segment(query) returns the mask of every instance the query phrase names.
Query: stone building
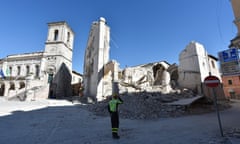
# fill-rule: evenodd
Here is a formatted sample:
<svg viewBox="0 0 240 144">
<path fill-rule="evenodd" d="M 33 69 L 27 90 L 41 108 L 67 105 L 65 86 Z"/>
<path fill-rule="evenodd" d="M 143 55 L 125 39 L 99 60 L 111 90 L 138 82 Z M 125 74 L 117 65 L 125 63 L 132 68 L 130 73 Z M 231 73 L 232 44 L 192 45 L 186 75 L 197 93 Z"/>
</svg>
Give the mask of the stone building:
<svg viewBox="0 0 240 144">
<path fill-rule="evenodd" d="M 45 43 L 45 48 L 43 52 L 38 52 L 10 55 L 0 60 L 0 68 L 3 73 L 6 76 L 0 80 L 0 95 L 5 97 L 8 99 L 19 99 L 23 100 L 27 99 L 48 98 L 60 98 L 70 96 L 72 96 L 71 83 L 81 82 L 81 75 L 72 72 L 72 53 L 73 47 L 74 33 L 64 20 L 63 22 L 56 22 L 48 23 L 48 32 L 47 39 Z M 75 81 L 72 80 L 73 76 Z"/>
<path fill-rule="evenodd" d="M 229 48 L 232 49 L 238 49 L 238 60 L 232 62 L 235 63 L 235 67 L 233 64 L 231 68 L 229 63 L 224 64 L 231 69 L 236 69 L 236 71 L 234 72 L 229 72 L 228 74 L 224 74 L 222 75 L 223 85 L 225 95 L 229 98 L 238 99 L 240 99 L 240 86 L 239 88 L 240 81 L 240 77 L 239 58 L 240 40 L 240 1 L 238 0 L 230 0 L 232 7 L 235 19 L 233 21 L 236 26 L 237 30 L 237 34 L 236 35 L 230 42 Z M 222 65 L 221 69 L 223 70 L 224 68 Z"/>
<path fill-rule="evenodd" d="M 178 79 L 178 83 L 180 87 L 187 88 L 193 90 L 197 93 L 199 94 L 203 94 L 208 96 L 212 95 L 204 84 L 204 79 L 211 74 L 212 75 L 218 77 L 222 83 L 222 81 L 217 62 L 217 58 L 211 55 L 209 55 L 205 49 L 202 44 L 195 42 L 190 42 L 182 52 L 180 53 L 179 58 L 178 74 L 179 78 Z M 219 97 L 225 97 L 221 86 L 219 86 L 218 89 L 217 93 Z"/>
<path fill-rule="evenodd" d="M 240 75 L 224 75 L 226 76 L 222 76 L 223 83 L 223 87 L 225 95 L 227 98 L 236 99 L 240 99 Z"/>
</svg>

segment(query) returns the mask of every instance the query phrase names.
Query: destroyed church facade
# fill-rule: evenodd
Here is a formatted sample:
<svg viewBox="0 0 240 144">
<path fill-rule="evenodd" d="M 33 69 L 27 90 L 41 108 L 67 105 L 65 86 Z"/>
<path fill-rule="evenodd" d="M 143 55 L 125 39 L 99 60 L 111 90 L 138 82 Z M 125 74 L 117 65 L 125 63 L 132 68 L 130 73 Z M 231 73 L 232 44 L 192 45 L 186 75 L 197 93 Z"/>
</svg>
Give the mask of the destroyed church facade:
<svg viewBox="0 0 240 144">
<path fill-rule="evenodd" d="M 221 80 L 221 77 L 219 71 L 217 62 L 217 58 L 213 56 L 208 54 L 203 45 L 197 42 L 190 42 L 186 47 L 179 55 L 179 65 L 175 64 L 170 64 L 165 61 L 163 61 L 141 65 L 134 67 L 125 68 L 121 73 L 121 77 L 119 79 L 119 85 L 121 92 L 136 92 L 138 91 L 153 92 L 170 93 L 175 91 L 174 88 L 186 88 L 192 90 L 198 94 L 210 95 L 204 91 L 206 91 L 206 87 L 204 84 L 204 79 L 210 74 L 216 76 Z M 219 95 L 223 96 L 223 92 L 220 87 L 218 91 Z"/>
<path fill-rule="evenodd" d="M 98 22 L 93 22 L 90 32 L 87 47 L 85 52 L 84 67 L 84 76 L 83 80 L 84 84 L 84 94 L 94 100 L 100 101 L 114 93 L 123 93 L 148 92 L 153 92 L 170 93 L 175 91 L 174 88 L 186 88 L 192 90 L 199 94 L 211 95 L 206 92 L 206 88 L 203 82 L 205 77 L 209 76 L 209 74 L 214 75 L 221 79 L 218 68 L 217 62 L 217 58 L 208 54 L 204 47 L 200 43 L 194 42 L 190 42 L 188 46 L 179 54 L 179 66 L 176 64 L 170 64 L 166 61 L 162 61 L 129 67 L 122 70 L 119 67 L 119 63 L 114 60 L 109 60 L 109 53 L 110 49 L 109 45 L 110 37 L 110 28 L 106 25 L 106 21 L 104 18 L 100 18 Z M 223 95 L 221 88 L 219 88 L 220 95 Z"/>
<path fill-rule="evenodd" d="M 147 91 L 148 92 L 156 92 L 169 93 L 172 89 L 171 84 L 174 84 L 171 82 L 176 81 L 170 77 L 175 78 L 178 76 L 171 76 L 175 74 L 177 69 L 176 70 L 175 64 L 171 65 L 165 61 L 161 61 L 159 62 L 150 63 L 132 67 L 128 67 L 124 69 L 120 72 L 119 82 L 119 86 L 121 93 L 128 92 L 128 93 L 135 92 Z M 170 71 L 168 70 L 173 69 Z"/>
<path fill-rule="evenodd" d="M 80 75 L 72 70 L 72 53 L 73 49 L 74 33 L 71 29 L 66 22 L 53 22 L 48 24 L 48 32 L 47 39 L 45 43 L 45 48 L 43 52 L 38 52 L 10 55 L 0 60 L 0 68 L 2 72 L 2 77 L 3 77 L 0 81 L 0 95 L 5 97 L 8 99 L 19 99 L 23 100 L 26 99 L 49 98 L 59 98 L 68 96 L 72 96 L 71 84 L 76 83 L 80 83 L 81 79 Z M 71 80 L 74 79 L 74 81 Z"/>
</svg>

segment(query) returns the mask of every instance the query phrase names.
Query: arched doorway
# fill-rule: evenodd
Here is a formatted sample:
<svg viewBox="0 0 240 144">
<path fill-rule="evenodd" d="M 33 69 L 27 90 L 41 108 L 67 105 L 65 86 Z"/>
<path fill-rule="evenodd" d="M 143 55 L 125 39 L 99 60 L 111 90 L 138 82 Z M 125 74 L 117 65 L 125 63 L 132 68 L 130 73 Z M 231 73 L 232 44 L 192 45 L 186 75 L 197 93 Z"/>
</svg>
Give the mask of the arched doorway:
<svg viewBox="0 0 240 144">
<path fill-rule="evenodd" d="M 153 69 L 154 83 L 154 85 L 162 85 L 163 73 L 164 70 L 166 70 L 164 66 L 161 64 L 155 64 L 157 65 L 153 66 L 152 70 Z"/>
<path fill-rule="evenodd" d="M 19 85 L 20 85 L 19 89 L 25 88 L 25 83 L 24 82 L 20 82 Z"/>
<path fill-rule="evenodd" d="M 10 86 L 9 90 L 15 90 L 15 85 L 12 81 L 10 84 Z"/>
</svg>

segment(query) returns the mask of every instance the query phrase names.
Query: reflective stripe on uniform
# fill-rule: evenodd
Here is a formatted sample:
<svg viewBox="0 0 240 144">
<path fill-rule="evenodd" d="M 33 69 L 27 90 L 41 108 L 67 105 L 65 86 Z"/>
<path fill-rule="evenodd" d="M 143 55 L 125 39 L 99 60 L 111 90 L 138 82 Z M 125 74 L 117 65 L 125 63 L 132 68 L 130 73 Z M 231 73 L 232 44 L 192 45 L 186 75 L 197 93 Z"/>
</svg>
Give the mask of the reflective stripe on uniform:
<svg viewBox="0 0 240 144">
<path fill-rule="evenodd" d="M 118 128 L 112 128 L 112 132 L 118 132 Z"/>
</svg>

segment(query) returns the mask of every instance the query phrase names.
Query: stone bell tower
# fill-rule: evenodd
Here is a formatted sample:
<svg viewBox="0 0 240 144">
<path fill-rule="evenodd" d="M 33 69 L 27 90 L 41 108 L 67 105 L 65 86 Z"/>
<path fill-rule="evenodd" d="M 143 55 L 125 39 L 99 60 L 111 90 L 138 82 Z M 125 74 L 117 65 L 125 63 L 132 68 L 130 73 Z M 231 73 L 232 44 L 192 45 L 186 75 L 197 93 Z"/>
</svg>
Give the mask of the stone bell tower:
<svg viewBox="0 0 240 144">
<path fill-rule="evenodd" d="M 70 94 L 71 88 L 71 84 L 72 62 L 72 53 L 73 49 L 74 33 L 72 30 L 65 21 L 60 21 L 62 22 L 56 22 L 48 23 L 48 34 L 47 39 L 45 43 L 44 58 L 45 63 L 44 70 L 47 73 L 48 77 L 48 83 L 50 83 L 49 97 L 57 98 L 62 97 L 71 96 L 71 92 Z"/>
<path fill-rule="evenodd" d="M 84 94 L 89 97 L 90 97 L 94 100 L 100 101 L 104 99 L 104 88 L 105 90 L 104 83 L 104 67 L 109 61 L 109 52 L 110 48 L 109 44 L 110 40 L 110 29 L 108 25 L 106 24 L 106 20 L 102 17 L 97 21 L 93 22 L 91 28 L 89 35 L 87 46 L 86 51 L 85 49 L 84 68 L 84 75 L 83 79 L 84 85 Z"/>
</svg>

